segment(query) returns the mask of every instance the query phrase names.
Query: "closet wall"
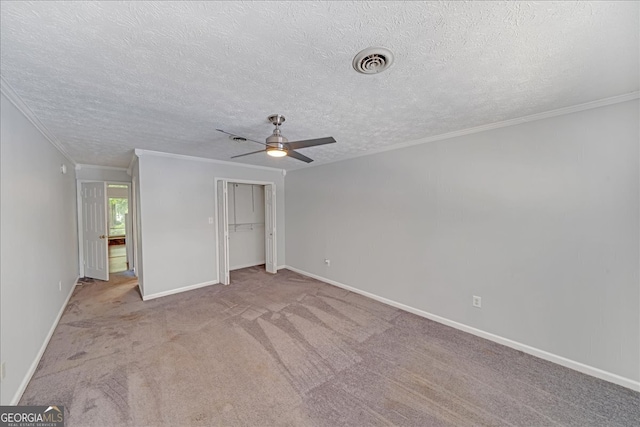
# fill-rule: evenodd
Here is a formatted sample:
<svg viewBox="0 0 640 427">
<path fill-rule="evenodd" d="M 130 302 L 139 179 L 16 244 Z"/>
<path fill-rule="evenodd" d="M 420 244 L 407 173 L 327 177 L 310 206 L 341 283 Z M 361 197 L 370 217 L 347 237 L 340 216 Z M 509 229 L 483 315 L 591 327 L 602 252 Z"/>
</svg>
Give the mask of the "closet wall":
<svg viewBox="0 0 640 427">
<path fill-rule="evenodd" d="M 235 183 L 229 183 L 228 191 L 229 245 L 229 260 L 230 270 L 265 264 L 265 223 L 264 200 L 264 186 L 258 185 Z"/>
</svg>

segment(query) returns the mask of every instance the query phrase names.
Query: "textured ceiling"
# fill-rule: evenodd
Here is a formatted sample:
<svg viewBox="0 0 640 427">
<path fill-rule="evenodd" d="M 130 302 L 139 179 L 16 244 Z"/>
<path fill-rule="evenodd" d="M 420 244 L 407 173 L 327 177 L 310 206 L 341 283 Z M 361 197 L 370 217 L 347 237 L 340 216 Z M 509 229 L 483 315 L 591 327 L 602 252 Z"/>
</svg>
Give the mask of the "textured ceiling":
<svg viewBox="0 0 640 427">
<path fill-rule="evenodd" d="M 639 90 L 639 2 L 117 2 L 1 2 L 1 75 L 76 163 L 128 167 L 134 148 L 227 160 L 230 156 L 260 149 L 256 143 L 232 143 L 218 128 L 262 141 L 273 129 L 265 117 L 276 112 L 287 116 L 282 133 L 291 140 L 333 136 L 337 144 L 300 150 L 321 164 L 375 149 L 632 92 Z M 355 54 L 369 46 L 384 46 L 393 52 L 396 60 L 390 69 L 378 75 L 358 75 L 350 64 Z M 306 165 L 290 158 L 272 159 L 262 153 L 235 160 L 240 163 L 295 169 Z"/>
</svg>

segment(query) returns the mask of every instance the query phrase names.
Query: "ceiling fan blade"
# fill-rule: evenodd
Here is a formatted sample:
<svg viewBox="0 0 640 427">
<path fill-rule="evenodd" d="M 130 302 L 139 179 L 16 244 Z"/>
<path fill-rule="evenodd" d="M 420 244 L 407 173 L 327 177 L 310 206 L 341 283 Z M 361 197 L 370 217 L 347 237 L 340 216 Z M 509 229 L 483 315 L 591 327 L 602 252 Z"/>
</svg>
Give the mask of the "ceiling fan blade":
<svg viewBox="0 0 640 427">
<path fill-rule="evenodd" d="M 313 162 L 313 159 L 310 158 L 290 149 L 287 152 L 287 156 L 309 163 Z"/>
<path fill-rule="evenodd" d="M 233 156 L 230 158 L 236 158 L 245 156 L 258 153 L 265 152 L 265 150 L 260 150 L 256 151 L 239 155 Z"/>
<path fill-rule="evenodd" d="M 304 140 L 289 142 L 286 144 L 288 148 L 293 149 L 297 149 L 327 144 L 334 143 L 337 141 L 332 137 L 326 137 L 324 138 L 320 138 L 314 139 Z"/>
<path fill-rule="evenodd" d="M 215 129 L 220 132 L 231 136 L 238 137 L 242 138 L 248 141 L 254 142 L 263 145 L 267 145 L 266 143 L 250 139 L 236 134 L 230 133 L 220 129 Z"/>
</svg>

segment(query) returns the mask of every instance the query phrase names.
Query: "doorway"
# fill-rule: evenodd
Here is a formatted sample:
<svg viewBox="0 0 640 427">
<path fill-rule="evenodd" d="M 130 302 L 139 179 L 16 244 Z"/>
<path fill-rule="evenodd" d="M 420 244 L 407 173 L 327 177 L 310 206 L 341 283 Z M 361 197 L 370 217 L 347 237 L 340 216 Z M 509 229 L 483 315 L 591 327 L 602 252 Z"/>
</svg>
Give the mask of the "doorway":
<svg viewBox="0 0 640 427">
<path fill-rule="evenodd" d="M 78 218 L 80 257 L 80 272 L 82 277 L 92 278 L 107 281 L 109 280 L 109 273 L 116 273 L 130 270 L 134 268 L 133 261 L 134 243 L 132 237 L 132 219 L 129 213 L 132 206 L 131 199 L 130 183 L 122 182 L 90 181 L 78 181 Z"/>
<path fill-rule="evenodd" d="M 129 212 L 129 185 L 120 183 L 107 183 L 107 210 L 108 234 L 109 273 L 116 273 L 129 270 L 130 251 L 127 242 L 131 240 L 131 222 Z"/>
<path fill-rule="evenodd" d="M 216 204 L 217 222 L 216 233 L 218 253 L 217 265 L 219 282 L 223 284 L 230 284 L 230 271 L 258 265 L 264 265 L 267 272 L 275 274 L 277 270 L 276 255 L 276 233 L 275 184 L 263 182 L 238 180 L 216 179 Z"/>
</svg>

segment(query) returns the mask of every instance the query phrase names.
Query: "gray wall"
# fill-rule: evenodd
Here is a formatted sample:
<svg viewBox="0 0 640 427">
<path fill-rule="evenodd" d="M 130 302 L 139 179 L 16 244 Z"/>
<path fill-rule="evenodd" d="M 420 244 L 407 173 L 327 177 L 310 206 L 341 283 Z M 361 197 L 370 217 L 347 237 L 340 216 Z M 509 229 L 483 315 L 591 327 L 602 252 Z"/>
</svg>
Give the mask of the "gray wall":
<svg viewBox="0 0 640 427">
<path fill-rule="evenodd" d="M 638 100 L 291 172 L 286 177 L 287 265 L 515 341 L 636 381 L 640 380 L 639 203 L 639 113 Z M 472 308 L 472 295 L 482 296 L 482 309 Z M 331 258 L 331 267 L 324 266 L 324 258 Z"/>
<path fill-rule="evenodd" d="M 142 228 L 141 233 L 142 264 L 143 268 L 143 289 L 146 296 L 217 280 L 218 274 L 216 265 L 217 253 L 215 233 L 215 224 L 208 224 L 208 217 L 215 217 L 215 178 L 221 178 L 275 182 L 277 189 L 278 264 L 284 264 L 285 247 L 284 228 L 284 177 L 280 170 L 255 168 L 151 154 L 142 154 L 139 158 L 140 211 Z"/>
<path fill-rule="evenodd" d="M 128 175 L 126 170 L 124 169 L 105 167 L 90 165 L 78 165 L 76 168 L 76 175 L 79 180 L 99 181 L 122 182 L 131 182 L 131 176 Z"/>
<path fill-rule="evenodd" d="M 0 404 L 8 405 L 20 387 L 73 287 L 78 275 L 78 264 L 76 184 L 73 165 L 53 146 L 3 94 L 1 98 L 0 117 L 1 134 L 0 139 L 0 232 L 1 236 L 0 295 L 0 359 L 6 363 L 6 378 L 1 382 Z M 67 166 L 67 174 L 63 175 L 60 170 L 62 163 Z M 59 291 L 59 280 L 63 286 Z"/>
</svg>

